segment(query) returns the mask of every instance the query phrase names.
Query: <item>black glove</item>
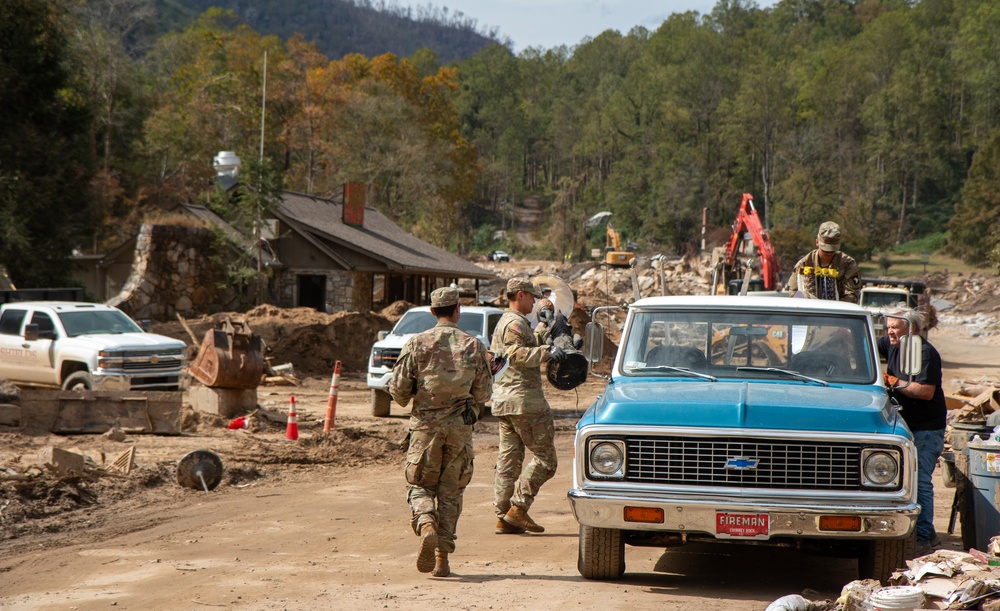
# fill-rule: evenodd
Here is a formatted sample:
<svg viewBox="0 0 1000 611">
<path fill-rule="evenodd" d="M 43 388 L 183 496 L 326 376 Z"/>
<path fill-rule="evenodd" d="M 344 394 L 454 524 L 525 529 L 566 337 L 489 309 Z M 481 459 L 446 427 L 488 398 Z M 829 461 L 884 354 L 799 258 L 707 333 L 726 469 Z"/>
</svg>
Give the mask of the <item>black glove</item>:
<svg viewBox="0 0 1000 611">
<path fill-rule="evenodd" d="M 477 422 L 478 418 L 476 411 L 471 400 L 466 400 L 466 407 L 463 413 L 463 420 L 464 424 L 471 426 Z"/>
<path fill-rule="evenodd" d="M 538 318 L 540 322 L 543 322 L 550 326 L 554 320 L 554 310 L 543 308 L 538 311 Z"/>
<path fill-rule="evenodd" d="M 556 345 L 552 345 L 549 350 L 550 360 L 556 362 L 561 362 L 566 359 L 566 354 L 563 349 Z"/>
</svg>

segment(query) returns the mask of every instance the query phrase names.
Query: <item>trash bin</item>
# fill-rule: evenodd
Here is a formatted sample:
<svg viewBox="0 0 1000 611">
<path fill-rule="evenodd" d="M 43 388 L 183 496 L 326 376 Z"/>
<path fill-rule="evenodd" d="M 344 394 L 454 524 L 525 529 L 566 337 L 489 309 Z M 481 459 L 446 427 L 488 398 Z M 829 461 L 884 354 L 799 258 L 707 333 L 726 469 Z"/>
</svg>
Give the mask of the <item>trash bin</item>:
<svg viewBox="0 0 1000 611">
<path fill-rule="evenodd" d="M 957 451 L 964 450 L 967 446 L 969 442 L 977 436 L 988 438 L 992 432 L 994 427 L 988 426 L 985 421 L 975 421 L 955 422 L 950 424 L 951 430 L 951 444 L 953 449 Z"/>
<path fill-rule="evenodd" d="M 983 551 L 988 550 L 991 538 L 1000 534 L 1000 444 L 976 441 L 970 443 L 965 451 L 969 458 L 969 477 L 974 487 L 973 494 L 973 505 L 976 549 Z"/>
</svg>

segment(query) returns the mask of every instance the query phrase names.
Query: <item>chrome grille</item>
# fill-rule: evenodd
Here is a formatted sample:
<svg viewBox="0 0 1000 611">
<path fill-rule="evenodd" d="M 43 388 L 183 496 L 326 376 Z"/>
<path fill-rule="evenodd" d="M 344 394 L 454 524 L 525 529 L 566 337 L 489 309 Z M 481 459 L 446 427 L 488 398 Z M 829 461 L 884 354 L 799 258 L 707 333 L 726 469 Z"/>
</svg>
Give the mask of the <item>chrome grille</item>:
<svg viewBox="0 0 1000 611">
<path fill-rule="evenodd" d="M 811 490 L 860 490 L 861 444 L 795 440 L 780 440 L 733 438 L 699 439 L 680 437 L 632 437 L 627 439 L 627 458 L 626 481 L 674 485 Z M 727 462 L 735 467 L 746 466 L 756 460 L 755 468 L 726 468 Z"/>
<path fill-rule="evenodd" d="M 384 366 L 389 368 L 393 368 L 399 357 L 401 353 L 401 349 L 386 349 L 382 351 L 382 362 Z"/>
</svg>

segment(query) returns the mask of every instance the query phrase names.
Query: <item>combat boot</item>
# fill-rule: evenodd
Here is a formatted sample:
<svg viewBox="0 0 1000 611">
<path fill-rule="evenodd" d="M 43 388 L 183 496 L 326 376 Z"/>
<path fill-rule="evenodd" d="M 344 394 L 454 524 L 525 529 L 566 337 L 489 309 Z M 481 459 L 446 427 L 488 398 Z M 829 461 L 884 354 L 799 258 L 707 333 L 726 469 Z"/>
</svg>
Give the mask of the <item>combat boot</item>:
<svg viewBox="0 0 1000 611">
<path fill-rule="evenodd" d="M 439 577 L 446 577 L 450 575 L 450 569 L 448 557 L 448 552 L 440 550 L 435 551 L 436 561 L 432 572 L 432 576 Z"/>
<path fill-rule="evenodd" d="M 525 529 L 508 523 L 501 518 L 498 518 L 495 530 L 495 534 L 524 534 Z"/>
<path fill-rule="evenodd" d="M 435 525 L 429 522 L 422 525 L 420 531 L 420 537 L 421 541 L 416 565 L 419 572 L 424 573 L 430 573 L 435 567 L 435 552 L 438 542 L 438 536 Z"/>
<path fill-rule="evenodd" d="M 514 504 L 507 513 L 502 517 L 503 521 L 510 525 L 514 526 L 533 533 L 542 533 L 545 529 L 531 519 L 526 510 Z"/>
</svg>

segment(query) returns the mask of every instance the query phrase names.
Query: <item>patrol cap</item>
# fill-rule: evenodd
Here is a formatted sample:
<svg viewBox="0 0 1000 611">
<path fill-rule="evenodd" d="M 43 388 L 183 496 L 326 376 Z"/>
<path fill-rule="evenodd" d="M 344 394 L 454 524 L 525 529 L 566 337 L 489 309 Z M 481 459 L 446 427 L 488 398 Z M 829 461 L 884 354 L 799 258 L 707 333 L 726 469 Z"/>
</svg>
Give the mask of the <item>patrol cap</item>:
<svg viewBox="0 0 1000 611">
<path fill-rule="evenodd" d="M 838 224 L 834 222 L 828 221 L 820 224 L 818 235 L 818 245 L 820 249 L 826 252 L 835 252 L 840 250 L 841 230 Z"/>
<path fill-rule="evenodd" d="M 430 306 L 433 308 L 437 308 L 450 306 L 458 304 L 459 300 L 459 292 L 457 288 L 451 287 L 445 287 L 434 290 L 431 294 L 431 301 Z"/>
<path fill-rule="evenodd" d="M 508 280 L 506 291 L 507 294 L 515 293 L 518 291 L 529 293 L 538 298 L 542 297 L 541 293 L 527 277 L 515 277 Z"/>
</svg>

